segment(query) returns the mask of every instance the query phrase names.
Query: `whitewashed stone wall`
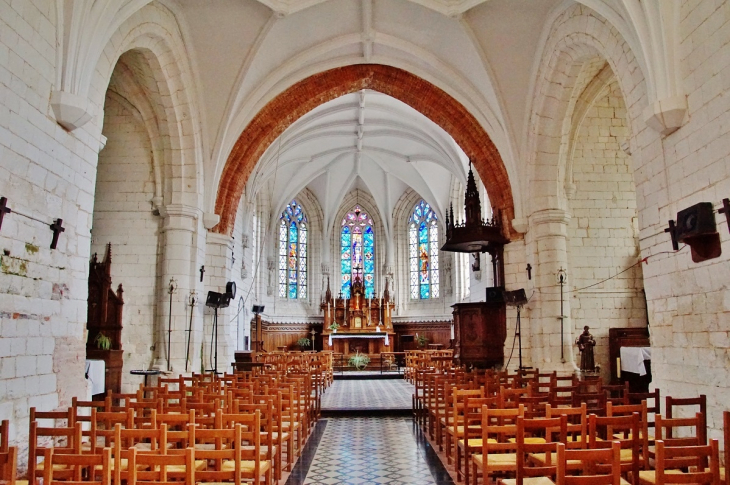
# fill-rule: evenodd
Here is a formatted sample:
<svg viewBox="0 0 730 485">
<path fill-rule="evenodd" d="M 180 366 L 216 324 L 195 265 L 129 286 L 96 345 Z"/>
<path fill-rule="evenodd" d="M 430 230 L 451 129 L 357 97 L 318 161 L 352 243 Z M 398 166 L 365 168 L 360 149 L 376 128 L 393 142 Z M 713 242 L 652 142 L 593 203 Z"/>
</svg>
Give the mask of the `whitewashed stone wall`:
<svg viewBox="0 0 730 485">
<path fill-rule="evenodd" d="M 56 124 L 49 104 L 50 92 L 56 76 L 55 4 L 51 2 L 11 1 L 1 0 L 0 5 L 0 194 L 8 198 L 10 207 L 48 223 L 61 217 L 67 230 L 60 236 L 57 250 L 50 250 L 51 232 L 47 225 L 12 214 L 5 217 L 0 234 L 2 254 L 0 285 L 0 419 L 10 419 L 11 441 L 20 445 L 21 465 L 27 452 L 28 414 L 31 405 L 47 411 L 69 404 L 72 396 L 86 396 L 87 386 L 84 377 L 86 301 L 91 219 L 94 195 L 96 156 L 103 143 L 99 129 L 93 125 L 70 134 Z"/>
<path fill-rule="evenodd" d="M 723 252 L 721 257 L 697 264 L 692 262 L 688 247 L 677 255 L 658 255 L 672 249 L 668 235 L 663 233 L 669 219 L 676 219 L 676 212 L 699 202 L 712 202 L 717 209 L 723 198 L 730 197 L 730 96 L 730 3 L 692 0 L 682 3 L 680 18 L 680 64 L 683 68 L 683 87 L 688 96 L 689 111 L 687 124 L 666 138 L 650 143 L 642 137 L 642 163 L 636 173 L 637 197 L 640 218 L 642 255 L 658 254 L 644 269 L 652 338 L 655 384 L 666 395 L 682 397 L 706 394 L 708 398 L 710 437 L 721 439 L 722 411 L 727 409 L 730 401 L 730 383 L 728 371 L 730 364 L 730 250 L 730 236 L 724 215 L 716 214 Z"/>
<path fill-rule="evenodd" d="M 566 288 L 565 298 L 570 298 L 572 335 L 578 336 L 587 324 L 596 340 L 595 357 L 605 379 L 610 379 L 608 356 L 608 329 L 647 325 L 641 268 L 638 262 L 638 234 L 635 189 L 633 179 L 633 165 L 628 154 L 621 150 L 620 144 L 628 138 L 626 111 L 618 83 L 615 79 L 601 89 L 597 99 L 584 101 L 592 104 L 585 114 L 573 140 L 572 166 L 571 177 L 575 192 L 569 200 L 571 216 L 568 228 L 569 246 L 569 266 L 567 270 L 570 281 Z M 576 346 L 570 341 L 570 349 L 577 362 L 581 361 Z M 628 271 L 620 273 L 633 265 L 637 265 Z M 595 284 L 612 277 L 606 283 Z"/>
<path fill-rule="evenodd" d="M 99 261 L 104 257 L 106 243 L 112 243 L 112 280 L 114 288 L 121 283 L 124 289 L 124 300 L 122 342 L 124 365 L 122 376 L 122 392 L 132 392 L 140 382 L 140 378 L 129 374 L 130 369 L 147 369 L 152 364 L 156 349 L 162 350 L 159 332 L 155 332 L 160 251 L 159 240 L 160 217 L 153 214 L 154 183 L 149 136 L 135 108 L 118 95 L 108 93 L 105 104 L 103 132 L 108 142 L 99 155 L 92 234 L 92 253 L 98 253 Z"/>
</svg>

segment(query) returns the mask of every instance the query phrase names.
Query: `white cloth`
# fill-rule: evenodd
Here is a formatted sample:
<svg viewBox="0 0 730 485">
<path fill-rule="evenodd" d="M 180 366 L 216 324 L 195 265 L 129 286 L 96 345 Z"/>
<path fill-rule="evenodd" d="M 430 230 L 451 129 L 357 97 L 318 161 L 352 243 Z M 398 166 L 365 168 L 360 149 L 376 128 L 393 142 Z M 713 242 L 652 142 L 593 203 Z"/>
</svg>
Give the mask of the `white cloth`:
<svg viewBox="0 0 730 485">
<path fill-rule="evenodd" d="M 646 360 L 651 360 L 651 347 L 620 347 L 621 371 L 631 372 L 642 376 L 646 375 L 646 370 L 644 362 Z"/>
<path fill-rule="evenodd" d="M 103 393 L 105 392 L 105 362 L 102 360 L 86 360 L 86 378 L 89 382 L 92 395 Z"/>
</svg>

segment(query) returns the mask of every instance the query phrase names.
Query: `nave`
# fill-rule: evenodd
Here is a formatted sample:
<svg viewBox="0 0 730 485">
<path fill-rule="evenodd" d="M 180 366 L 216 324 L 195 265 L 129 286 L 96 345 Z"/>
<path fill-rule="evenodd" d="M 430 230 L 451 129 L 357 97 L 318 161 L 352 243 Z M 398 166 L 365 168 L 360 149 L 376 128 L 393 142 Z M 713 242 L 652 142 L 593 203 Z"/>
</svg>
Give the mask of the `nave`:
<svg viewBox="0 0 730 485">
<path fill-rule="evenodd" d="M 433 448 L 410 416 L 414 385 L 399 379 L 335 380 L 322 399 L 322 420 L 318 422 L 313 435 L 288 480 L 286 485 L 347 484 L 391 484 L 395 485 L 418 484 L 450 484 L 454 482 Z"/>
</svg>

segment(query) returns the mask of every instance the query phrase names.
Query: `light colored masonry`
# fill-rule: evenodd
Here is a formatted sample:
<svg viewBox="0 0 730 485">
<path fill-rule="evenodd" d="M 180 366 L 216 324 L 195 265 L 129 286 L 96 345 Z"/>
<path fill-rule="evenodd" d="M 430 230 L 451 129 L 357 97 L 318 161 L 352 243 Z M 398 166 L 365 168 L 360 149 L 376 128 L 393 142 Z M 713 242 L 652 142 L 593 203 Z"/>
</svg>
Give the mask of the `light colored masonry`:
<svg viewBox="0 0 730 485">
<path fill-rule="evenodd" d="M 294 194 L 306 209 L 311 224 L 308 299 L 294 302 L 278 298 L 277 243 L 272 233 L 278 216 L 273 183 L 253 192 L 242 172 L 243 193 L 231 234 L 218 234 L 216 206 L 220 176 L 238 137 L 263 106 L 298 81 L 335 67 L 368 62 L 401 68 L 429 81 L 465 106 L 494 141 L 508 173 L 516 217 L 508 223 L 520 237 L 505 248 L 506 287 L 525 288 L 531 300 L 522 313 L 525 363 L 547 370 L 573 371 L 578 357 L 573 341 L 586 324 L 598 341 L 596 356 L 607 378 L 608 328 L 650 326 L 655 382 L 665 396 L 708 396 L 710 437 L 721 437 L 721 413 L 730 403 L 730 234 L 725 216 L 716 212 L 730 195 L 730 2 L 709 0 L 645 1 L 536 2 L 530 30 L 520 40 L 500 37 L 499 22 L 514 22 L 509 10 L 527 7 L 511 0 L 480 2 L 342 0 L 337 2 L 221 2 L 220 10 L 200 11 L 194 2 L 115 0 L 67 2 L 0 0 L 0 193 L 13 211 L 3 217 L 0 237 L 0 418 L 11 420 L 11 440 L 27 453 L 29 407 L 47 410 L 67 406 L 75 395 L 86 399 L 85 361 L 88 261 L 113 242 L 112 282 L 124 284 L 124 391 L 142 382 L 127 371 L 166 362 L 167 323 L 171 322 L 171 367 L 185 373 L 187 336 L 191 332 L 188 372 L 210 367 L 211 313 L 200 302 L 190 307 L 192 292 L 199 298 L 233 280 L 244 298 L 219 313 L 219 369 L 226 369 L 247 328 L 252 301 L 266 305 L 269 319 L 285 322 L 307 322 L 317 318 L 323 282 L 330 276 L 334 291 L 339 273 L 336 229 L 323 227 L 333 217 L 313 189 L 300 187 Z M 397 200 L 383 202 L 370 194 L 343 194 L 337 215 L 356 200 L 375 211 L 386 202 L 390 210 L 376 214 L 378 285 L 393 275 L 398 318 L 427 322 L 449 320 L 451 304 L 466 294 L 465 281 L 470 281 L 469 299 L 479 302 L 490 280 L 486 270 L 478 279 L 463 268 L 471 260 L 442 254 L 442 299 L 428 302 L 409 301 L 406 217 L 421 195 L 414 187 Z M 688 247 L 674 254 L 665 227 L 678 211 L 699 202 L 713 203 L 723 252 L 719 258 L 693 264 Z M 51 223 L 62 218 L 64 228 L 55 251 L 50 249 Z M 557 276 L 560 269 L 568 275 L 562 302 Z M 516 313 L 508 310 L 508 331 L 513 332 Z M 299 183 L 291 172 L 278 183 Z M 169 281 L 176 285 L 170 314 Z M 566 322 L 561 341 L 560 306 Z"/>
</svg>

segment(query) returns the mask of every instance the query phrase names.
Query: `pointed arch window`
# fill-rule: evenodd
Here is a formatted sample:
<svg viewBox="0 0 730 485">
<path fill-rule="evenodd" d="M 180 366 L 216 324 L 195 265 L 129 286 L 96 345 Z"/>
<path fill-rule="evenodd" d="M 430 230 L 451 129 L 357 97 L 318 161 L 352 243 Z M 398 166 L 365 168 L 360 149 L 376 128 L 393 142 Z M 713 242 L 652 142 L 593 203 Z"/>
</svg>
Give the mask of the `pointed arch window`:
<svg viewBox="0 0 730 485">
<path fill-rule="evenodd" d="M 341 290 L 344 298 L 350 298 L 350 286 L 356 274 L 359 274 L 363 282 L 366 298 L 374 298 L 374 238 L 373 219 L 357 204 L 342 220 L 341 229 Z"/>
<path fill-rule="evenodd" d="M 412 299 L 426 299 L 439 297 L 439 245 L 438 224 L 436 215 L 428 203 L 422 200 L 415 206 L 409 220 L 410 292 Z"/>
<path fill-rule="evenodd" d="M 292 299 L 307 298 L 307 220 L 302 207 L 293 199 L 281 215 L 279 229 L 279 297 Z"/>
</svg>

